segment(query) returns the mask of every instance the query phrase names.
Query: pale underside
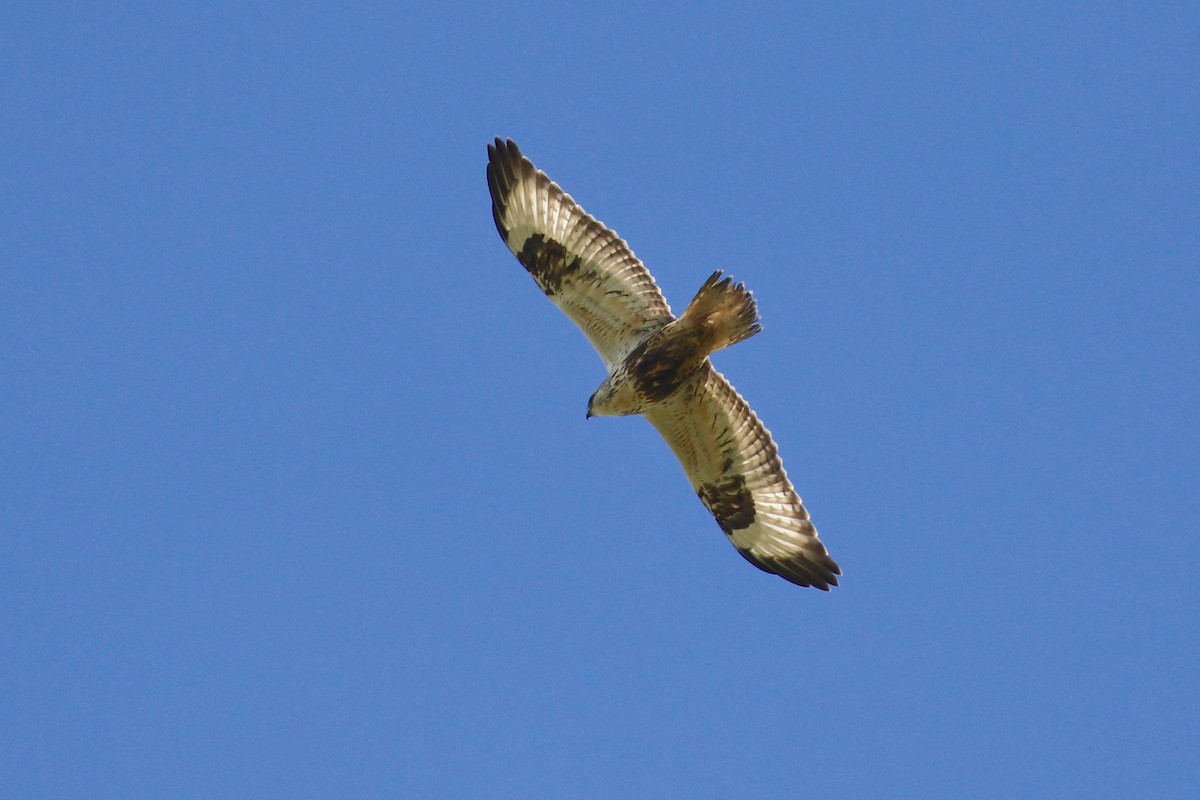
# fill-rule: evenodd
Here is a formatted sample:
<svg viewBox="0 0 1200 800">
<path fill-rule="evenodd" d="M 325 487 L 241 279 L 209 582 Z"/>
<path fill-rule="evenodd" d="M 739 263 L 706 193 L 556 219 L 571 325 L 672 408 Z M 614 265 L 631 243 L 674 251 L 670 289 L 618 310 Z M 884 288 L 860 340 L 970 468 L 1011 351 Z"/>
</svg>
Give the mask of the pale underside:
<svg viewBox="0 0 1200 800">
<path fill-rule="evenodd" d="M 733 544 L 751 563 L 797 584 L 825 589 L 837 584 L 838 566 L 828 555 L 783 468 L 772 437 L 730 383 L 706 362 L 666 400 L 643 414 L 672 447 L 694 489 Z M 621 238 L 593 218 L 521 154 L 514 142 L 497 140 L 489 148 L 488 182 L 493 201 L 493 215 L 500 235 L 550 299 L 582 329 L 611 373 L 645 338 L 674 319 L 653 278 Z"/>
</svg>

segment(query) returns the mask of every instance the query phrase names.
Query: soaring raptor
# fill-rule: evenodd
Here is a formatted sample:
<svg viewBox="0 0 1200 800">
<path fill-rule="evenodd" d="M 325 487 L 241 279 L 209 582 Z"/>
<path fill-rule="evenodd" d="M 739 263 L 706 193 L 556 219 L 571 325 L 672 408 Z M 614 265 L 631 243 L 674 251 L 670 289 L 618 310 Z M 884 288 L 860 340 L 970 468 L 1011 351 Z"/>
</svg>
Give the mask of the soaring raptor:
<svg viewBox="0 0 1200 800">
<path fill-rule="evenodd" d="M 610 373 L 589 400 L 587 416 L 643 414 L 671 446 L 698 496 L 737 550 L 754 565 L 798 585 L 826 590 L 837 584 L 838 565 L 830 558 L 784 470 L 772 437 L 739 394 L 709 362 L 709 354 L 760 332 L 756 305 L 749 291 L 718 271 L 708 278 L 681 317 L 674 317 L 650 273 L 617 234 L 589 215 L 521 153 L 514 141 L 497 139 L 488 149 L 487 177 L 494 221 L 502 238 L 544 293 L 584 331 Z"/>
</svg>

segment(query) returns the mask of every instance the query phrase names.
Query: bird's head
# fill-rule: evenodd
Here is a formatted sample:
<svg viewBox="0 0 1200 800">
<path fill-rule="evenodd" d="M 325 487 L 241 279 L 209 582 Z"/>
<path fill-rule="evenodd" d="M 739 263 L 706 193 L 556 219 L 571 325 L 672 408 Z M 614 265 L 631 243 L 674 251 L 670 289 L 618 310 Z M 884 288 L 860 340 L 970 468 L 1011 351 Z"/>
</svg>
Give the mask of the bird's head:
<svg viewBox="0 0 1200 800">
<path fill-rule="evenodd" d="M 591 396 L 588 401 L 587 414 L 588 419 L 597 416 L 611 416 L 617 414 L 610 406 L 614 397 L 614 388 L 611 382 L 606 380 Z"/>
</svg>

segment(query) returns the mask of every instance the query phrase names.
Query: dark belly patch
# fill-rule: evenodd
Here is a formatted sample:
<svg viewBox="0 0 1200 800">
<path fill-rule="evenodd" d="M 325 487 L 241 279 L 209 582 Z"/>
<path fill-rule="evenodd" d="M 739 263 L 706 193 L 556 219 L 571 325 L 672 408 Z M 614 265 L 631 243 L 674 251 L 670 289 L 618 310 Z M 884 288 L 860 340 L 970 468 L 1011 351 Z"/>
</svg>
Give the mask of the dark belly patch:
<svg viewBox="0 0 1200 800">
<path fill-rule="evenodd" d="M 660 352 L 636 363 L 635 378 L 638 386 L 647 397 L 656 402 L 664 400 L 672 394 L 690 374 L 683 371 L 686 365 L 679 359 Z"/>
<path fill-rule="evenodd" d="M 706 355 L 693 338 L 685 335 L 661 335 L 651 337 L 631 353 L 627 360 L 632 368 L 632 374 L 641 393 L 653 402 L 659 402 L 672 395 L 699 367 Z"/>
</svg>

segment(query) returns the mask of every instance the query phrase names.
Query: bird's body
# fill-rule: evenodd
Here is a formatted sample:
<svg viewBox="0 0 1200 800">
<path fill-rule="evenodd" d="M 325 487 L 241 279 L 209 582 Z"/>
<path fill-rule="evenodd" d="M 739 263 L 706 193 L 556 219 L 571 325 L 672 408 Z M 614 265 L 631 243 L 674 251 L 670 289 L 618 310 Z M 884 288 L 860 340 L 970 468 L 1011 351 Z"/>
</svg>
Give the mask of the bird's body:
<svg viewBox="0 0 1200 800">
<path fill-rule="evenodd" d="M 488 180 L 496 226 L 503 239 L 545 294 L 577 323 L 600 354 L 610 374 L 588 401 L 588 416 L 643 414 L 673 448 L 696 492 L 736 548 L 753 564 L 799 585 L 826 589 L 837 584 L 838 565 L 829 557 L 783 469 L 774 441 L 741 397 L 708 360 L 709 354 L 760 332 L 756 305 L 747 289 L 716 272 L 705 283 L 682 316 L 675 318 L 650 274 L 617 235 L 590 216 L 521 153 L 514 142 L 497 140 L 489 148 Z"/>
<path fill-rule="evenodd" d="M 718 271 L 708 279 L 684 314 L 649 334 L 613 368 L 610 375 L 589 400 L 588 416 L 643 414 L 672 395 L 705 364 L 710 353 L 749 337 L 760 331 L 756 306 L 750 294 L 740 285 L 735 286 Z"/>
</svg>

